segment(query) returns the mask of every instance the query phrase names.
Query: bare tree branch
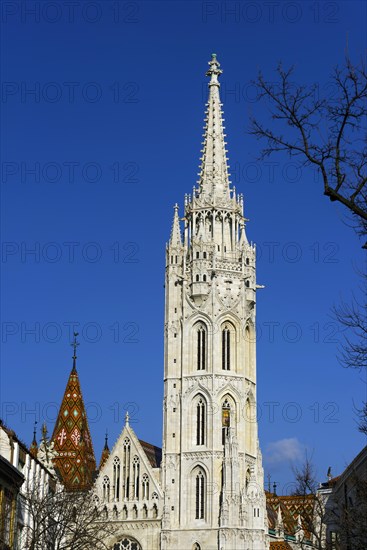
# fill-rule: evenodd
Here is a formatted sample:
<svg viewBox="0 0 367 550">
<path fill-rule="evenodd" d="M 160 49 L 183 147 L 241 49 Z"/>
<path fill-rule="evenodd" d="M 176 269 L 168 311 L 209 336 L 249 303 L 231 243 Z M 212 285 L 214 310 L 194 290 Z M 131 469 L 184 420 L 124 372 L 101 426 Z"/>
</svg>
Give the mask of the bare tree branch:
<svg viewBox="0 0 367 550">
<path fill-rule="evenodd" d="M 292 82 L 294 68 L 285 70 L 280 63 L 277 68 L 277 83 L 267 81 L 260 72 L 254 84 L 258 87 L 260 100 L 268 100 L 271 117 L 274 122 L 274 129 L 270 129 L 256 118 L 252 117 L 250 133 L 266 141 L 259 158 L 263 159 L 275 152 L 286 151 L 292 156 L 304 156 L 304 164 L 314 164 L 320 171 L 323 180 L 324 194 L 334 201 L 340 202 L 356 217 L 358 232 L 364 235 L 367 233 L 367 154 L 365 120 L 367 112 L 367 73 L 363 64 L 354 66 L 348 58 L 344 68 L 335 67 L 331 78 L 331 82 L 335 91 L 330 97 L 318 98 L 318 89 L 317 85 L 307 86 L 300 86 Z M 321 131 L 327 136 L 326 140 L 321 137 Z"/>
</svg>

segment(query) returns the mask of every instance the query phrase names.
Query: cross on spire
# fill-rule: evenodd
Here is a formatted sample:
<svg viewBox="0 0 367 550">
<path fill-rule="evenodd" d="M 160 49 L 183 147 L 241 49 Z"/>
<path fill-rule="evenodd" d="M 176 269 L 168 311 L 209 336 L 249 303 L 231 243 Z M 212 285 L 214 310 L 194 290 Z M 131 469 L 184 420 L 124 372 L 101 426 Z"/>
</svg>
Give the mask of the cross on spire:
<svg viewBox="0 0 367 550">
<path fill-rule="evenodd" d="M 75 371 L 76 369 L 76 362 L 77 356 L 76 352 L 77 350 L 77 346 L 79 346 L 79 342 L 77 342 L 77 337 L 79 334 L 78 332 L 74 332 L 74 339 L 71 345 L 73 348 L 74 353 L 72 359 L 73 357 L 73 369 L 71 370 Z"/>
</svg>

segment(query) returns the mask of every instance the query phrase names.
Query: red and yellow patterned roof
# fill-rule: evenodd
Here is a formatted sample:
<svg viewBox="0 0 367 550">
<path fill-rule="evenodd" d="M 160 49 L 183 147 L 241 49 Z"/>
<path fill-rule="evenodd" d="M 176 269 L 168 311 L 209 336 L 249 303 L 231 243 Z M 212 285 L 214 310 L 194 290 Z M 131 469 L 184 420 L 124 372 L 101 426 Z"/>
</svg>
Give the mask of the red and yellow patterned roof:
<svg viewBox="0 0 367 550">
<path fill-rule="evenodd" d="M 91 487 L 96 469 L 96 462 L 83 399 L 78 376 L 74 360 L 73 368 L 70 374 L 55 426 L 52 438 L 57 455 L 54 461 L 55 468 L 59 475 L 67 490 L 85 490 Z"/>
</svg>

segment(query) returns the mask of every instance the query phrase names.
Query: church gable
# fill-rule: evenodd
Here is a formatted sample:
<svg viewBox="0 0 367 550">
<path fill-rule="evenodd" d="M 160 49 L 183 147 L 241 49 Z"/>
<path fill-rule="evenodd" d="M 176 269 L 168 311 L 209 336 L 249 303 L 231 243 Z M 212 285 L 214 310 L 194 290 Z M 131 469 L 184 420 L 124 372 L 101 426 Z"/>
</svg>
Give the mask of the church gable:
<svg viewBox="0 0 367 550">
<path fill-rule="evenodd" d="M 124 520 L 151 519 L 160 517 L 163 504 L 163 493 L 160 487 L 157 474 L 161 456 L 160 449 L 148 443 L 139 441 L 134 432 L 127 422 L 109 456 L 99 472 L 94 489 L 99 502 L 105 505 L 105 514 L 115 519 Z"/>
</svg>

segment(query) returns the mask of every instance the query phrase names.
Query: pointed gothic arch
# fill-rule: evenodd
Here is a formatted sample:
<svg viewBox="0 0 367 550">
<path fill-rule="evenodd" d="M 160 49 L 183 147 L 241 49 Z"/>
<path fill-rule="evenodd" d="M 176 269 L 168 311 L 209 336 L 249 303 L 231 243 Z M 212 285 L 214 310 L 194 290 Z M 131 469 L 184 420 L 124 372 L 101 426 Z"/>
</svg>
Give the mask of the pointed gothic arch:
<svg viewBox="0 0 367 550">
<path fill-rule="evenodd" d="M 136 454 L 133 458 L 133 498 L 135 499 L 139 499 L 139 493 L 140 473 L 140 460 L 139 458 Z"/>
<path fill-rule="evenodd" d="M 202 321 L 198 321 L 194 326 L 194 338 L 195 360 L 196 371 L 206 370 L 207 366 L 207 360 L 208 338 L 208 332 L 206 324 Z"/>
<path fill-rule="evenodd" d="M 113 496 L 115 501 L 119 501 L 120 493 L 120 461 L 119 457 L 115 456 L 113 460 Z"/>
<path fill-rule="evenodd" d="M 222 370 L 227 371 L 236 371 L 236 342 L 237 338 L 235 325 L 229 320 L 225 320 L 221 325 L 221 366 Z"/>
<path fill-rule="evenodd" d="M 200 393 L 194 397 L 193 401 L 195 420 L 195 443 L 197 446 L 201 445 L 205 445 L 207 440 L 207 401 L 205 397 Z"/>
<path fill-rule="evenodd" d="M 122 480 L 123 488 L 123 499 L 129 499 L 130 479 L 130 461 L 131 447 L 130 438 L 126 437 L 123 444 L 123 482 Z"/>
<path fill-rule="evenodd" d="M 103 478 L 102 484 L 102 488 L 103 502 L 110 502 L 110 480 L 108 476 L 106 474 Z"/>
<path fill-rule="evenodd" d="M 145 472 L 142 477 L 142 499 L 145 500 L 149 500 L 149 478 L 147 474 Z"/>
<path fill-rule="evenodd" d="M 207 474 L 202 466 L 198 465 L 192 470 L 191 477 L 191 485 L 192 489 L 191 492 L 193 496 L 192 500 L 193 514 L 193 518 L 196 520 L 206 520 L 207 498 Z"/>
</svg>

